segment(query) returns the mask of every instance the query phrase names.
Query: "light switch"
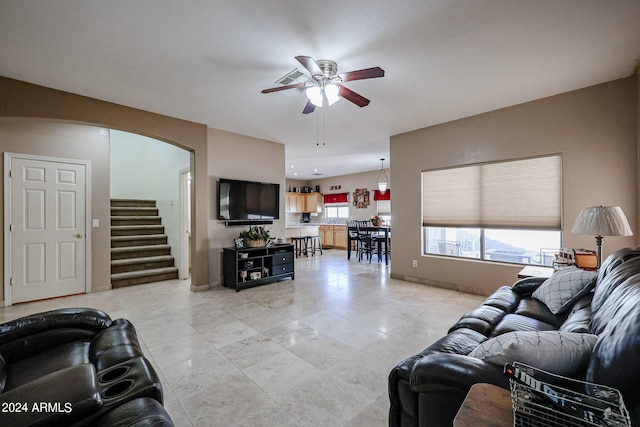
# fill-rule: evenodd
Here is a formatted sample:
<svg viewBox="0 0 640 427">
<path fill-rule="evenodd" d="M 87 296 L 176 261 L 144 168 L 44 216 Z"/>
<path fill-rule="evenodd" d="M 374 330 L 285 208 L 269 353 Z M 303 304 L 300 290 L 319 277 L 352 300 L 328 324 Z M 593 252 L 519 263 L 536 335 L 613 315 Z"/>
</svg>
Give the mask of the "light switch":
<svg viewBox="0 0 640 427">
<path fill-rule="evenodd" d="M 93 219 L 92 222 L 92 227 L 94 228 L 98 228 L 99 226 L 99 219 Z"/>
</svg>

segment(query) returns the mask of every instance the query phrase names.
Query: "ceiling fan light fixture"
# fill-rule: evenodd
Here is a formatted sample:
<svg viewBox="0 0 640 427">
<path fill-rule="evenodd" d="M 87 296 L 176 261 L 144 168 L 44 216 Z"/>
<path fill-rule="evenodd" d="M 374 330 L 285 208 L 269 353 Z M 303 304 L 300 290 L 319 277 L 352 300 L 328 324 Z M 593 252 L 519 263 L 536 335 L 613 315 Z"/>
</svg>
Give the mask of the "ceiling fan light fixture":
<svg viewBox="0 0 640 427">
<path fill-rule="evenodd" d="M 330 106 L 337 102 L 340 98 L 338 94 L 339 90 L 338 86 L 337 86 L 333 84 L 328 84 L 330 85 L 326 85 L 324 89 L 328 104 Z"/>
<path fill-rule="evenodd" d="M 318 107 L 322 107 L 325 105 L 331 106 L 340 99 L 339 94 L 338 96 L 339 90 L 338 86 L 331 84 L 321 85 L 315 85 L 311 86 L 306 89 L 305 93 L 307 97 L 314 105 Z M 324 102 L 326 97 L 326 103 Z"/>
<path fill-rule="evenodd" d="M 306 89 L 305 93 L 307 97 L 315 106 L 322 107 L 323 103 L 323 97 L 321 89 L 319 86 L 313 85 L 315 86 L 311 86 Z"/>
<path fill-rule="evenodd" d="M 385 73 L 381 67 L 374 67 L 337 74 L 338 67 L 334 61 L 326 60 L 315 60 L 309 56 L 299 55 L 294 58 L 306 69 L 307 73 L 295 69 L 277 82 L 283 86 L 265 89 L 260 92 L 267 94 L 284 90 L 306 88 L 305 92 L 308 100 L 302 112 L 304 114 L 312 113 L 316 107 L 330 106 L 339 100 L 343 98 L 360 107 L 364 107 L 371 103 L 368 99 L 342 85 L 342 83 L 351 81 L 384 77 Z M 306 76 L 306 81 L 298 83 L 300 76 Z"/>
</svg>

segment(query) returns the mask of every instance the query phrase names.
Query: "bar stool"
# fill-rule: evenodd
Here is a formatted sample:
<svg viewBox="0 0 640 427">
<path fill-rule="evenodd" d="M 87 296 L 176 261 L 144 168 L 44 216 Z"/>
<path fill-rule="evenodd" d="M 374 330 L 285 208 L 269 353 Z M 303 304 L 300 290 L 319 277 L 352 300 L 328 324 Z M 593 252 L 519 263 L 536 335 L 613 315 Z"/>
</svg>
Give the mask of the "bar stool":
<svg viewBox="0 0 640 427">
<path fill-rule="evenodd" d="M 297 258 L 302 254 L 303 254 L 308 257 L 307 244 L 307 237 L 291 237 L 291 242 L 294 246 L 294 250 Z"/>
<path fill-rule="evenodd" d="M 321 255 L 322 255 L 322 246 L 321 242 L 320 237 L 319 235 L 315 235 L 311 236 L 307 236 L 307 243 L 308 243 L 310 247 L 310 251 L 312 256 L 315 256 L 316 248 L 318 249 Z"/>
</svg>

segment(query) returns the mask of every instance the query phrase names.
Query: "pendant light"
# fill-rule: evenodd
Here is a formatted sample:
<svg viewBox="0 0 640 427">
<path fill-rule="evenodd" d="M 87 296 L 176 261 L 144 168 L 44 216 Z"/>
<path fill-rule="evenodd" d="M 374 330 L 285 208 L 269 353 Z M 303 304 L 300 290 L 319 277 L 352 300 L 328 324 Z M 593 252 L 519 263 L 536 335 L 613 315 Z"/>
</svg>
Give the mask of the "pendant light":
<svg viewBox="0 0 640 427">
<path fill-rule="evenodd" d="M 377 181 L 378 188 L 381 193 L 385 193 L 388 187 L 388 179 L 384 170 L 384 158 L 380 159 L 382 163 L 380 173 L 378 174 Z"/>
</svg>

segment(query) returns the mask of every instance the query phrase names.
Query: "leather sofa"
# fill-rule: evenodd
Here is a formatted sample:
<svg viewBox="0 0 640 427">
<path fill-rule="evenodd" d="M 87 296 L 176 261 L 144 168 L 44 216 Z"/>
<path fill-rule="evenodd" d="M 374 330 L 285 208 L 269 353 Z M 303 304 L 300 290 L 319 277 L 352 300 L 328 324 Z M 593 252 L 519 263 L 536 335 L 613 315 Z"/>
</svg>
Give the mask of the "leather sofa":
<svg viewBox="0 0 640 427">
<path fill-rule="evenodd" d="M 68 308 L 26 316 L 0 325 L 0 425 L 25 426 L 173 426 L 172 420 L 163 408 L 162 386 L 155 371 L 142 352 L 134 326 L 125 319 L 112 320 L 105 312 L 88 308 Z"/>
<path fill-rule="evenodd" d="M 513 285 L 499 288 L 478 307 L 463 316 L 449 330 L 447 335 L 437 340 L 420 353 L 407 358 L 395 366 L 389 374 L 390 426 L 451 426 L 458 410 L 471 386 L 476 383 L 489 383 L 508 389 L 510 384 L 504 372 L 504 361 L 517 360 L 521 357 L 529 359 L 525 363 L 553 372 L 556 367 L 561 375 L 610 386 L 620 390 L 634 426 L 640 424 L 640 365 L 637 361 L 640 350 L 640 248 L 625 248 L 615 252 L 604 261 L 598 273 L 593 273 L 593 282 L 568 301 L 563 309 L 551 311 L 549 303 L 541 295 L 564 269 L 557 272 L 550 279 L 538 278 L 521 279 Z M 575 348 L 555 344 L 547 347 L 539 344 L 541 336 L 579 337 Z M 504 344 L 509 336 L 516 336 L 518 343 L 516 353 L 505 356 L 513 347 Z M 495 342 L 501 342 L 502 347 L 488 357 Z M 535 336 L 539 341 L 527 340 L 525 336 Z"/>
</svg>

